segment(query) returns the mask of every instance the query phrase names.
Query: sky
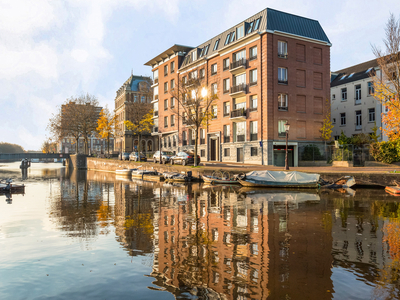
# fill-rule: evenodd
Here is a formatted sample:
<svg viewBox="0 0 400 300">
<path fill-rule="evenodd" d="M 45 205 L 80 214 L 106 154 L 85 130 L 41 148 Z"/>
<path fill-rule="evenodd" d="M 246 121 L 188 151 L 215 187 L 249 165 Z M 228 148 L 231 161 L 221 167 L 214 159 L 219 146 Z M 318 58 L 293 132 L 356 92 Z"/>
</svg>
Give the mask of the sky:
<svg viewBox="0 0 400 300">
<path fill-rule="evenodd" d="M 331 71 L 339 70 L 374 58 L 370 45 L 382 46 L 385 25 L 391 12 L 400 19 L 400 0 L 363 1 L 359 0 L 338 1 L 314 0 L 305 1 L 293 0 L 254 0 L 250 1 L 224 0 L 72 0 L 0 0 L 0 110 L 1 114 L 0 141 L 19 144 L 26 150 L 39 150 L 43 142 L 50 134 L 46 129 L 49 119 L 66 99 L 86 93 L 96 96 L 101 106 L 113 109 L 116 92 L 131 74 L 151 76 L 151 68 L 143 64 L 175 44 L 196 46 L 268 7 L 319 21 L 331 42 Z"/>
</svg>

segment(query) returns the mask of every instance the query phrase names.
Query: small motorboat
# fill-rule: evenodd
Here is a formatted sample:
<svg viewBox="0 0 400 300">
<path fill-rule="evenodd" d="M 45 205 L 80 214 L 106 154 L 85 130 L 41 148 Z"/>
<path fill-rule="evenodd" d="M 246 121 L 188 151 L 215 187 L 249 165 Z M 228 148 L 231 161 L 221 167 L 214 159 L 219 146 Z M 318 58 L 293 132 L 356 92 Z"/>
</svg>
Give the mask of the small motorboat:
<svg viewBox="0 0 400 300">
<path fill-rule="evenodd" d="M 13 193 L 17 194 L 18 193 L 24 193 L 25 185 L 23 184 L 14 184 L 12 183 L 12 179 L 11 179 L 2 180 L 5 182 L 3 184 L 0 180 L 0 193 L 2 194 Z"/>
<path fill-rule="evenodd" d="M 391 194 L 396 196 L 400 196 L 400 184 L 398 182 L 394 181 L 395 186 L 387 186 L 385 187 L 385 191 Z"/>
<path fill-rule="evenodd" d="M 202 175 L 202 178 L 204 182 L 212 185 L 217 184 L 239 184 L 239 181 L 235 178 L 234 178 L 228 173 L 217 171 L 218 172 L 213 172 L 211 176 L 206 175 Z"/>
<path fill-rule="evenodd" d="M 313 174 L 305 173 L 294 171 L 289 172 L 281 171 L 253 171 L 246 174 L 241 174 L 237 176 L 239 183 L 243 186 L 247 187 L 282 188 L 318 188 L 319 186 L 320 174 Z"/>
<path fill-rule="evenodd" d="M 115 171 L 116 175 L 121 176 L 131 176 L 133 170 L 137 170 L 135 169 L 131 169 L 126 168 L 122 169 L 118 169 Z"/>
<path fill-rule="evenodd" d="M 150 176 L 158 175 L 158 172 L 155 170 L 149 170 L 139 169 L 142 167 L 138 167 L 138 168 L 133 170 L 131 174 L 132 178 L 144 179 L 144 176 L 152 175 Z"/>
</svg>

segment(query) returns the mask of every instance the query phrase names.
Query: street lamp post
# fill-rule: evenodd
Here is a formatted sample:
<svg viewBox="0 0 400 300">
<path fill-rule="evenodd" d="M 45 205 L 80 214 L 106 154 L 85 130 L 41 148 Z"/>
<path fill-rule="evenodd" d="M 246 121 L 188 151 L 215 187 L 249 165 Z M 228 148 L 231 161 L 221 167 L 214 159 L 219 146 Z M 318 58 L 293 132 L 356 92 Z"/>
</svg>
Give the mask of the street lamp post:
<svg viewBox="0 0 400 300">
<path fill-rule="evenodd" d="M 286 135 L 286 149 L 285 166 L 285 170 L 289 170 L 288 159 L 288 138 L 290 125 L 287 120 L 285 124 L 284 124 Z"/>
</svg>

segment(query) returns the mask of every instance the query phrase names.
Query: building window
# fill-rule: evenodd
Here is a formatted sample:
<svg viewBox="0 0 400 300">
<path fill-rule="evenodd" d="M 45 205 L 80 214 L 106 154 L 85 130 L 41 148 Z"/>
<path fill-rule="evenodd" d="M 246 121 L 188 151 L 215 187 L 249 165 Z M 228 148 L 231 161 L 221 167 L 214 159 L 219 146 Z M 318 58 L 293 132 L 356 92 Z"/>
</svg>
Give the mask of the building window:
<svg viewBox="0 0 400 300">
<path fill-rule="evenodd" d="M 166 115 L 164 118 L 164 126 L 165 128 L 168 127 L 168 118 Z"/>
<path fill-rule="evenodd" d="M 257 156 L 258 154 L 258 148 L 256 147 L 251 147 L 251 156 Z"/>
<path fill-rule="evenodd" d="M 332 124 L 336 124 L 336 118 L 333 118 L 332 120 Z"/>
<path fill-rule="evenodd" d="M 237 122 L 233 123 L 234 142 L 244 142 L 246 139 L 246 122 Z"/>
<path fill-rule="evenodd" d="M 205 144 L 205 129 L 200 129 L 200 144 Z"/>
<path fill-rule="evenodd" d="M 134 95 L 134 102 L 137 103 L 138 101 L 138 95 Z M 156 94 L 155 93 L 155 95 L 156 95 Z"/>
<path fill-rule="evenodd" d="M 173 78 L 170 82 L 170 87 L 172 91 L 175 87 L 175 81 Z"/>
<path fill-rule="evenodd" d="M 369 116 L 369 122 L 375 122 L 375 108 L 370 108 L 369 110 L 368 108 Z"/>
<path fill-rule="evenodd" d="M 340 114 L 341 118 L 341 126 L 345 126 L 346 124 L 346 113 L 342 113 Z"/>
<path fill-rule="evenodd" d="M 251 121 L 250 124 L 250 139 L 251 141 L 255 141 L 258 140 L 258 122 L 256 121 Z"/>
<path fill-rule="evenodd" d="M 254 70 L 250 70 L 250 86 L 256 85 L 257 83 L 257 69 L 252 69 Z"/>
<path fill-rule="evenodd" d="M 203 149 L 201 150 L 200 151 L 200 155 L 201 157 L 205 157 L 205 150 Z"/>
<path fill-rule="evenodd" d="M 230 102 L 228 101 L 229 102 L 224 102 L 223 105 L 223 117 L 225 117 L 229 116 L 230 112 Z"/>
<path fill-rule="evenodd" d="M 284 68 L 278 67 L 278 83 L 285 84 L 289 83 L 288 82 L 287 73 L 287 68 Z"/>
<path fill-rule="evenodd" d="M 153 76 L 154 84 L 158 83 L 158 69 L 153 72 Z"/>
<path fill-rule="evenodd" d="M 165 65 L 164 68 L 164 76 L 167 76 L 168 74 L 168 65 Z"/>
<path fill-rule="evenodd" d="M 213 51 L 217 50 L 219 43 L 219 39 L 217 40 L 216 41 L 214 45 Z"/>
<path fill-rule="evenodd" d="M 237 75 L 233 77 L 233 86 L 238 86 L 242 85 L 245 86 L 246 84 L 246 75 L 244 72 L 243 74 Z"/>
<path fill-rule="evenodd" d="M 282 41 L 278 41 L 278 57 L 283 58 L 287 58 L 287 42 Z"/>
<path fill-rule="evenodd" d="M 216 63 L 212 65 L 211 68 L 211 75 L 213 75 L 217 74 L 217 64 Z"/>
<path fill-rule="evenodd" d="M 217 105 L 213 105 L 215 106 L 212 106 L 212 119 L 216 119 L 217 117 Z"/>
<path fill-rule="evenodd" d="M 373 95 L 374 93 L 374 86 L 373 82 L 368 82 L 368 95 Z"/>
<path fill-rule="evenodd" d="M 226 37 L 226 39 L 224 45 L 227 45 L 229 43 L 230 39 L 231 33 L 228 33 Z"/>
<path fill-rule="evenodd" d="M 255 21 L 254 30 L 253 31 L 260 29 L 259 28 L 261 17 L 259 18 Z"/>
<path fill-rule="evenodd" d="M 361 85 L 356 85 L 355 88 L 355 96 L 356 104 L 361 104 Z"/>
<path fill-rule="evenodd" d="M 200 69 L 200 74 L 199 75 L 201 79 L 204 78 L 205 78 L 205 69 L 203 68 L 204 69 Z"/>
<path fill-rule="evenodd" d="M 256 111 L 258 106 L 258 104 L 257 95 L 253 95 L 251 96 L 250 97 L 250 111 Z"/>
<path fill-rule="evenodd" d="M 170 117 L 170 121 L 171 127 L 175 125 L 175 115 L 171 115 Z"/>
<path fill-rule="evenodd" d="M 257 46 L 253 46 L 255 47 L 250 48 L 249 59 L 252 60 L 257 59 Z"/>
<path fill-rule="evenodd" d="M 197 60 L 197 49 L 195 49 L 191 54 L 191 60 L 192 62 L 196 60 Z"/>
<path fill-rule="evenodd" d="M 230 148 L 224 148 L 224 156 L 226 157 L 230 156 Z"/>
<path fill-rule="evenodd" d="M 241 60 L 244 61 L 246 58 L 246 50 L 244 49 L 242 50 L 237 52 L 233 54 L 233 63 L 237 62 Z"/>
<path fill-rule="evenodd" d="M 211 91 L 212 95 L 217 95 L 218 90 L 217 87 L 217 83 L 213 83 L 212 85 L 211 83 Z"/>
<path fill-rule="evenodd" d="M 288 109 L 288 96 L 287 94 L 279 93 L 278 96 L 278 110 L 285 111 L 289 110 Z"/>
<path fill-rule="evenodd" d="M 164 110 L 168 110 L 168 99 L 165 99 L 164 102 Z"/>
<path fill-rule="evenodd" d="M 286 132 L 284 124 L 286 124 L 287 120 L 279 120 L 278 123 L 278 136 L 281 137 L 286 137 Z"/>
<path fill-rule="evenodd" d="M 175 101 L 174 97 L 171 97 L 170 100 L 170 107 L 171 109 L 175 107 Z"/>
<path fill-rule="evenodd" d="M 141 103 L 145 103 L 146 101 L 146 97 L 145 96 L 141 96 Z"/>
<path fill-rule="evenodd" d="M 237 31 L 237 39 L 239 39 L 243 37 L 244 35 L 244 27 L 243 25 L 239 27 L 238 27 L 236 31 Z"/>
<path fill-rule="evenodd" d="M 230 59 L 229 58 L 225 58 L 223 61 L 223 69 L 224 71 L 229 69 L 230 61 Z"/>
<path fill-rule="evenodd" d="M 335 94 L 332 94 L 332 100 L 335 100 Z"/>
<path fill-rule="evenodd" d="M 229 92 L 230 88 L 230 78 L 227 78 L 223 80 L 223 92 L 224 94 Z"/>
<path fill-rule="evenodd" d="M 164 85 L 164 93 L 167 93 L 168 91 L 168 82 L 165 82 Z"/>
<path fill-rule="evenodd" d="M 223 128 L 224 139 L 224 143 L 229 143 L 230 141 L 230 125 L 224 125 Z"/>
<path fill-rule="evenodd" d="M 362 114 L 361 110 L 357 110 L 359 111 L 356 111 L 356 130 L 361 130 L 362 128 Z"/>
<path fill-rule="evenodd" d="M 187 82 L 187 77 L 185 76 L 181 78 L 183 79 L 182 80 L 183 84 L 186 84 Z"/>
<path fill-rule="evenodd" d="M 347 88 L 342 88 L 341 90 L 342 100 L 340 101 L 347 101 Z"/>
</svg>

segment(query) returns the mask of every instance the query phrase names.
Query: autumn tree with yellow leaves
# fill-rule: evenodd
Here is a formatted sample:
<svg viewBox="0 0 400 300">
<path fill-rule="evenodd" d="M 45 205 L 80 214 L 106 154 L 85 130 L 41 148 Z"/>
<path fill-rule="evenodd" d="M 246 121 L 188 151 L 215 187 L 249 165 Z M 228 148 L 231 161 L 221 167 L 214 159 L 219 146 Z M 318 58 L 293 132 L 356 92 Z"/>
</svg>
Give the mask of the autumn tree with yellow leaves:
<svg viewBox="0 0 400 300">
<path fill-rule="evenodd" d="M 116 123 L 116 116 L 115 114 L 111 114 L 106 106 L 105 108 L 101 110 L 100 115 L 100 116 L 97 122 L 97 126 L 96 130 L 103 139 L 107 139 L 107 153 L 109 153 L 110 139 L 110 138 L 114 137 L 115 133 Z"/>
<path fill-rule="evenodd" d="M 126 129 L 132 131 L 133 134 L 138 136 L 138 153 L 140 153 L 140 141 L 142 134 L 149 133 L 150 133 L 153 125 L 154 125 L 153 118 L 153 110 L 152 110 L 147 113 L 143 115 L 142 119 L 136 118 L 135 117 L 132 121 L 128 120 L 124 121 L 124 126 L 125 124 Z M 140 160 L 140 156 L 139 154 L 139 158 Z"/>
<path fill-rule="evenodd" d="M 374 83 L 374 95 L 386 108 L 387 113 L 382 113 L 382 121 L 385 125 L 383 131 L 391 142 L 400 138 L 400 19 L 396 20 L 395 16 L 391 14 L 385 28 L 385 37 L 383 41 L 385 46 L 383 51 L 376 46 L 373 46 L 373 53 L 376 55 L 379 71 L 370 73 Z"/>
</svg>

